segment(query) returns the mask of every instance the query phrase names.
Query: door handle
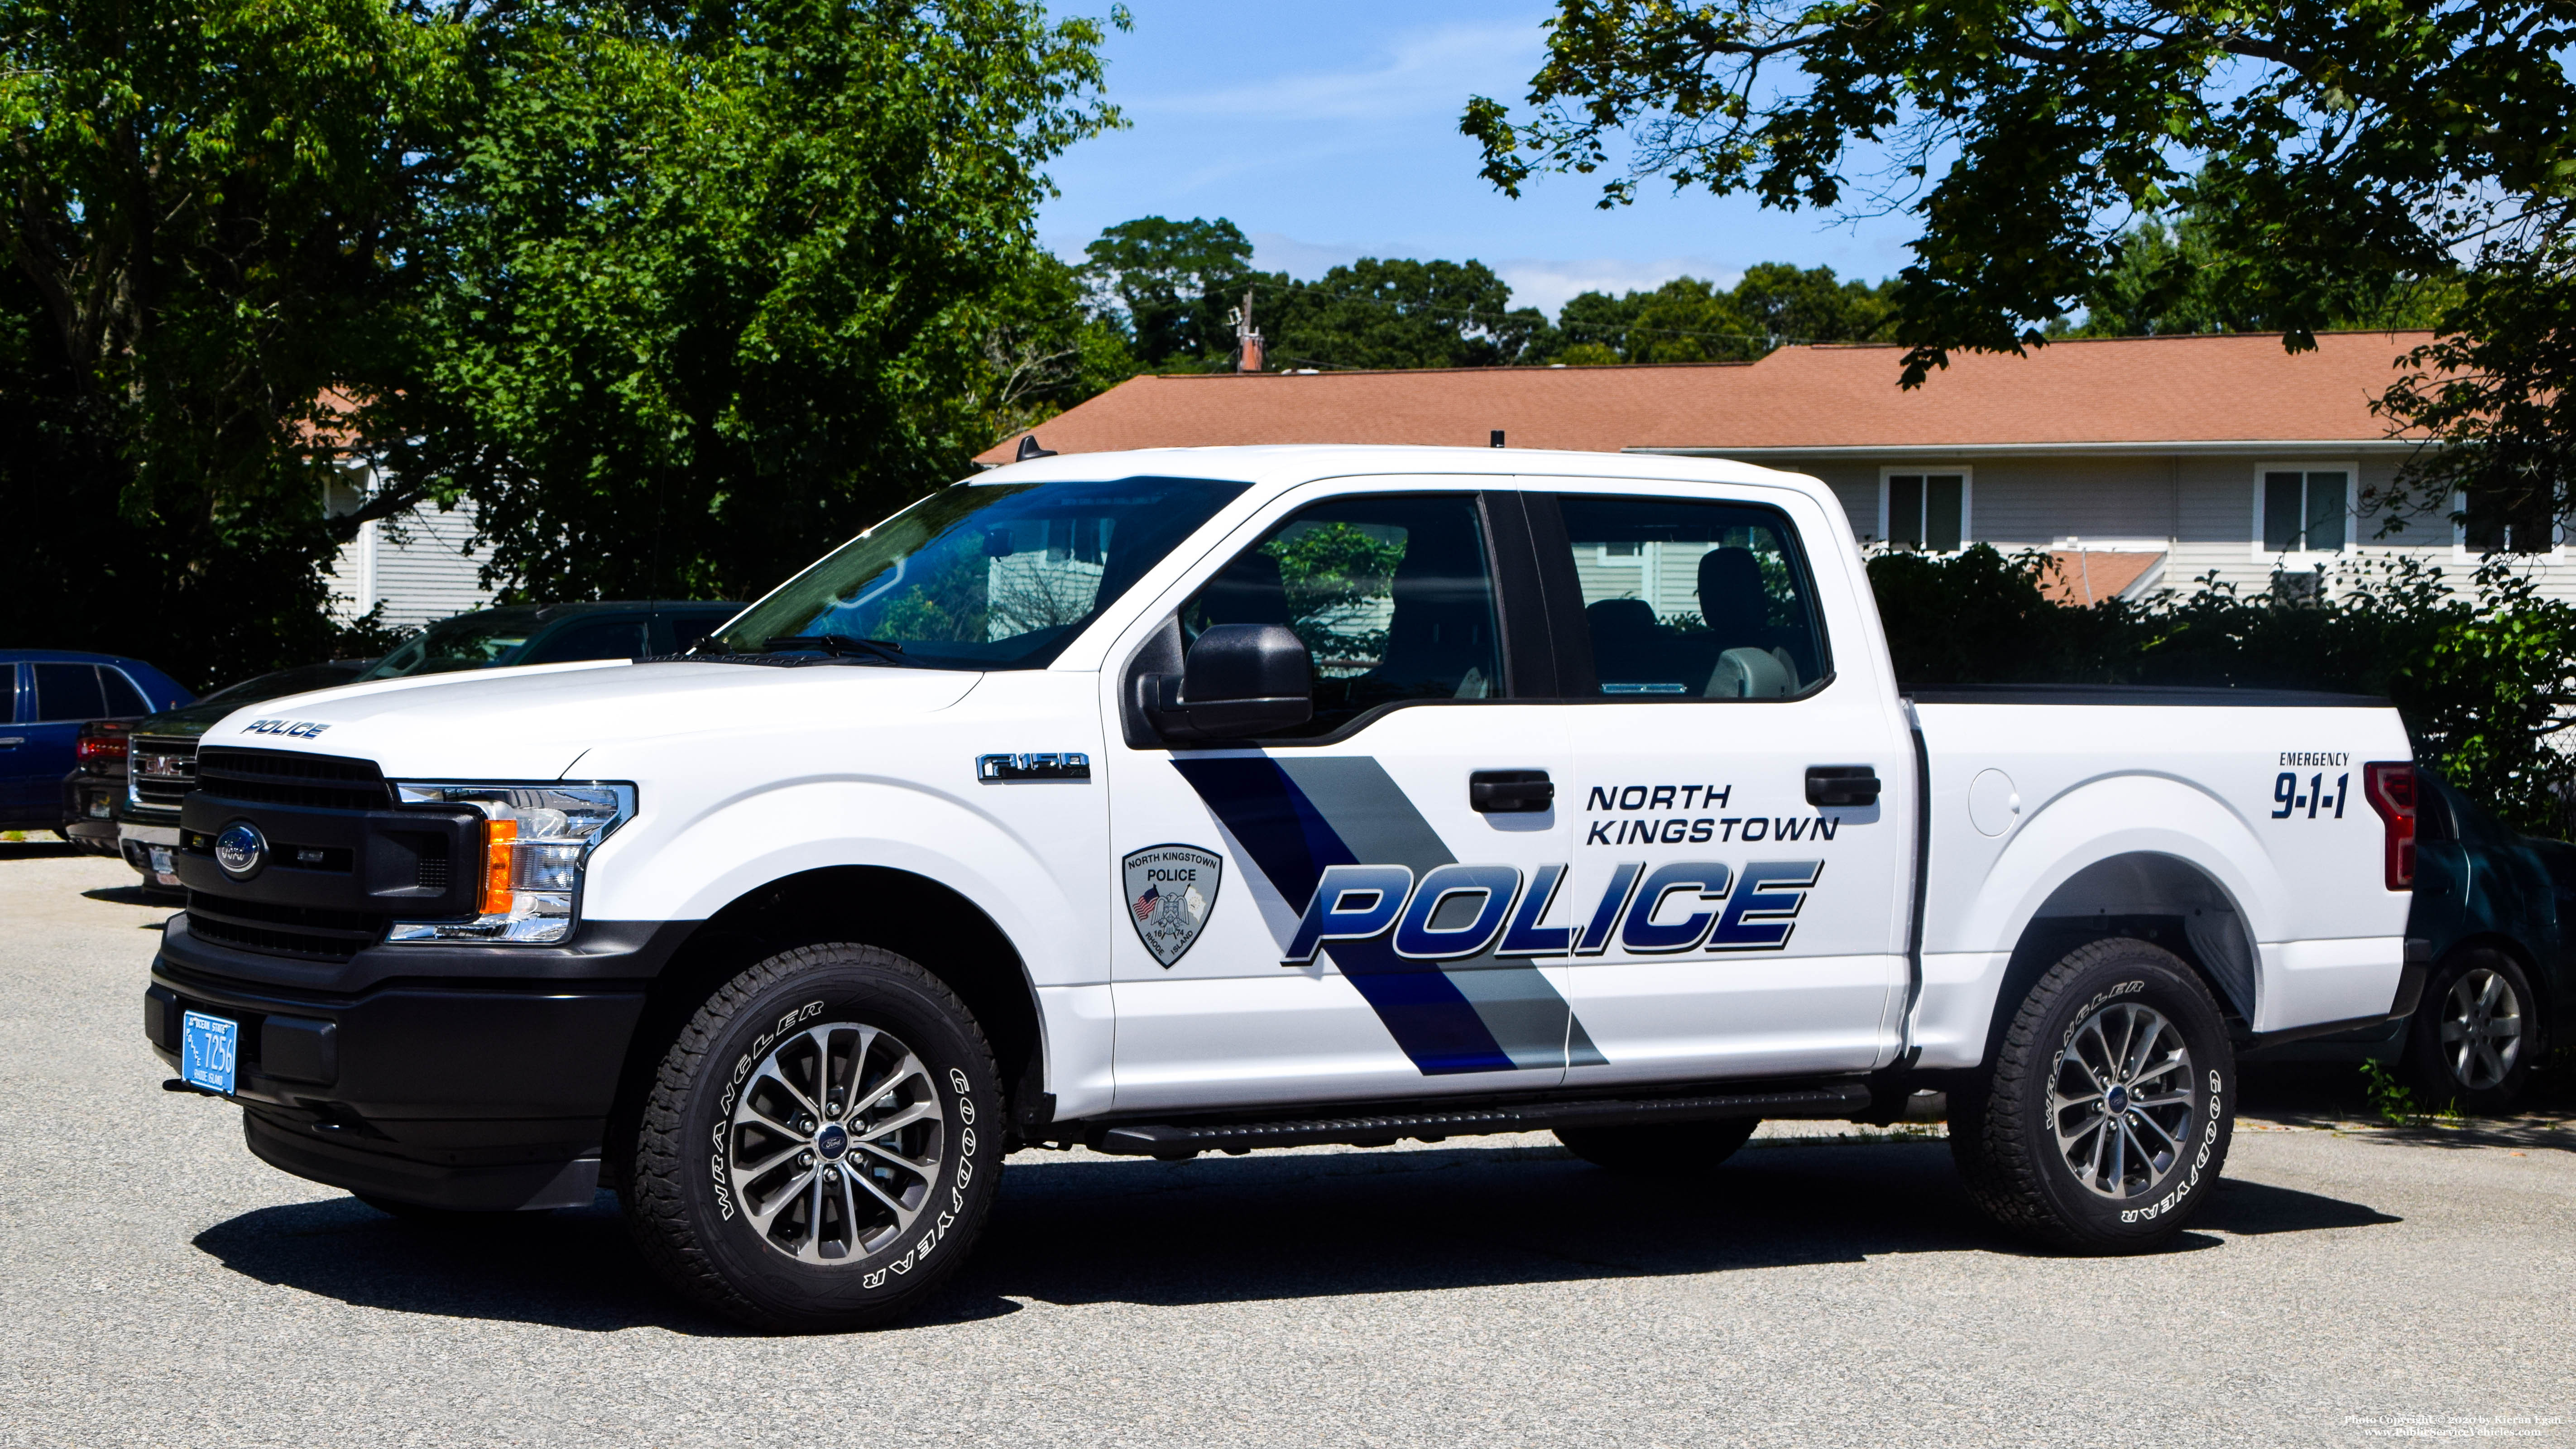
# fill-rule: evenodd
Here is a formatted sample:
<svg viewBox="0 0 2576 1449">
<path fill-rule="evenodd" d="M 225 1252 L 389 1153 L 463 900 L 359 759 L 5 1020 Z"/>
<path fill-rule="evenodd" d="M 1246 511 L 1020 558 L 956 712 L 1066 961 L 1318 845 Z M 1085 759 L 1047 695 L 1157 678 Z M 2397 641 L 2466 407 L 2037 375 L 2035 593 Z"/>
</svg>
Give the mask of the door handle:
<svg viewBox="0 0 2576 1449">
<path fill-rule="evenodd" d="M 1546 771 L 1529 769 L 1499 769 L 1473 771 L 1470 777 L 1470 801 L 1472 809 L 1480 813 L 1541 813 L 1552 808 L 1554 787 Z"/>
<path fill-rule="evenodd" d="M 1821 807 L 1836 806 L 1869 806 L 1877 803 L 1882 786 L 1873 766 L 1867 765 L 1809 766 L 1805 773 L 1805 798 L 1809 804 Z"/>
<path fill-rule="evenodd" d="M 14 747 L 24 743 L 24 737 L 0 737 L 0 747 Z"/>
</svg>

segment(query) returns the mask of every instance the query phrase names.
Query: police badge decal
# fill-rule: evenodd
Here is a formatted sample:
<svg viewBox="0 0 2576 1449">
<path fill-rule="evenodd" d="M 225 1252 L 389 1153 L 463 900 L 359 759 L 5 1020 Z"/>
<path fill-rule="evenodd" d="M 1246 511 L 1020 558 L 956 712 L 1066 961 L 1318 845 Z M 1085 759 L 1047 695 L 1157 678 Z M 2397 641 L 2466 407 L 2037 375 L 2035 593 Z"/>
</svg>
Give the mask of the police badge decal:
<svg viewBox="0 0 2576 1449">
<path fill-rule="evenodd" d="M 1222 858 L 1208 851 L 1187 845 L 1165 844 L 1126 854 L 1122 865 L 1128 916 L 1144 945 L 1167 970 L 1184 955 L 1199 936 L 1216 902 L 1222 871 Z"/>
</svg>

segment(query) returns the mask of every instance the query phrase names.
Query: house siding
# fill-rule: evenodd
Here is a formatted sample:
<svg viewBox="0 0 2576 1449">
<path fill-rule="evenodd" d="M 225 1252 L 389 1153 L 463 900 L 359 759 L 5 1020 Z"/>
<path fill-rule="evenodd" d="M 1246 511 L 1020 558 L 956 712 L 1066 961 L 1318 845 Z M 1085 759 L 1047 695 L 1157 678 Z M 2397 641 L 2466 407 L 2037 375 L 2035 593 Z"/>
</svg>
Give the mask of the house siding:
<svg viewBox="0 0 2576 1449">
<path fill-rule="evenodd" d="M 1842 504 L 1855 538 L 1867 549 L 1878 541 L 1880 480 L 1885 472 L 1937 472 L 1949 467 L 1971 473 L 1969 538 L 2010 553 L 2032 548 L 2148 549 L 2167 553 L 2160 585 L 2187 591 L 2206 575 L 2248 592 L 2267 588 L 2277 567 L 2312 567 L 2312 555 L 2283 560 L 2259 555 L 2255 481 L 2263 470 L 2340 465 L 2354 468 L 2360 494 L 2390 491 L 2404 460 L 2325 447 L 2312 450 L 2145 456 L 1980 456 L 1970 450 L 1944 458 L 1802 459 L 1766 453 L 1742 455 L 1741 461 L 1807 474 L 1827 484 Z M 2410 554 L 2441 570 L 2445 582 L 2464 589 L 2480 560 L 2455 544 L 2447 517 L 2408 514 L 2403 528 L 2383 535 L 2386 512 L 2363 511 L 2353 525 L 2354 546 L 2331 559 L 2329 573 L 2352 578 L 2373 562 Z M 2565 548 L 2530 559 L 2544 597 L 2576 599 L 2576 561 Z"/>
<path fill-rule="evenodd" d="M 491 604 L 495 593 L 481 583 L 480 571 L 490 551 L 473 547 L 475 512 L 471 501 L 462 501 L 452 511 L 422 505 L 391 517 L 362 524 L 357 537 L 340 549 L 329 567 L 332 616 L 343 622 L 355 621 L 381 605 L 380 623 L 402 632 Z M 371 479 L 362 469 L 352 474 L 352 482 L 331 487 L 326 504 L 334 514 L 354 510 Z"/>
</svg>

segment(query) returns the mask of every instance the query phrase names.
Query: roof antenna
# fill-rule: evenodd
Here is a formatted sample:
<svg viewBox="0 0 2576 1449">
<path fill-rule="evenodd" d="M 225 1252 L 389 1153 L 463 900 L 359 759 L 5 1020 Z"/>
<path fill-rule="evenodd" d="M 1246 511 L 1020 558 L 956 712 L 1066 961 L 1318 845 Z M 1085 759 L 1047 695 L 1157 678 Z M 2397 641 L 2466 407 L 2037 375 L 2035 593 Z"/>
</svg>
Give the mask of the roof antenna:
<svg viewBox="0 0 2576 1449">
<path fill-rule="evenodd" d="M 1500 449 L 1505 447 L 1505 431 L 1501 429 L 1495 429 L 1490 431 L 1489 444 L 1491 448 Z"/>
<path fill-rule="evenodd" d="M 1057 451 L 1041 447 L 1033 432 L 1022 437 L 1013 462 L 1021 462 L 1044 457 L 1057 456 Z"/>
</svg>

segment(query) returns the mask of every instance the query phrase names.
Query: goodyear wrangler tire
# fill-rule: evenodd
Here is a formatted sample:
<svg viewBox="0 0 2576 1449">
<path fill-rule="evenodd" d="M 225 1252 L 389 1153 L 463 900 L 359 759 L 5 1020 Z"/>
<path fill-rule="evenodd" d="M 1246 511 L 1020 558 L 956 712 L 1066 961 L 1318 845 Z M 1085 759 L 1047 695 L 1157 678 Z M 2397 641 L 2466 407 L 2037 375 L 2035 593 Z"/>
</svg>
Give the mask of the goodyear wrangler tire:
<svg viewBox="0 0 2576 1449">
<path fill-rule="evenodd" d="M 2010 1231 L 2052 1247 L 2096 1254 L 2136 1253 L 2160 1247 L 2178 1232 L 2216 1187 L 2232 1137 L 2236 1074 L 2224 1023 L 2204 983 L 2183 961 L 2154 945 L 2131 939 L 2108 939 L 2080 947 L 2043 974 L 2014 1013 L 1981 1080 L 1952 1096 L 1951 1143 L 1968 1189 L 1984 1210 Z"/>
<path fill-rule="evenodd" d="M 1747 1142 L 1759 1125 L 1759 1119 L 1743 1118 L 1679 1123 L 1556 1129 L 1555 1136 L 1579 1158 L 1615 1172 L 1676 1180 L 1693 1180 L 1713 1172 Z"/>
<path fill-rule="evenodd" d="M 944 984 L 908 959 L 871 946 L 831 943 L 795 948 L 754 965 L 712 994 L 664 1054 L 642 1112 L 626 1215 L 645 1256 L 685 1297 L 760 1330 L 806 1332 L 852 1329 L 889 1322 L 921 1304 L 964 1260 L 991 1209 L 1002 1156 L 1000 1091 L 989 1048 L 972 1014 Z"/>
</svg>

